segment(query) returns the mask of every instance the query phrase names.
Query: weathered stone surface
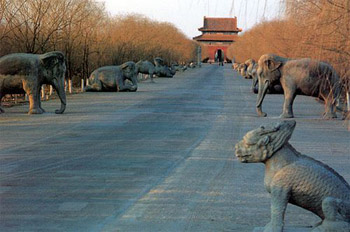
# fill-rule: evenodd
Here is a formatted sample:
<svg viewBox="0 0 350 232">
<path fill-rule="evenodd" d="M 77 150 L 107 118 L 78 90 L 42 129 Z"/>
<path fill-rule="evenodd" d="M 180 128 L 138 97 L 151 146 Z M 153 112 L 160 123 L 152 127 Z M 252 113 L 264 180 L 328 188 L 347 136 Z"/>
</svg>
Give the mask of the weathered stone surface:
<svg viewBox="0 0 350 232">
<path fill-rule="evenodd" d="M 312 230 L 312 228 L 310 227 L 287 227 L 282 231 L 285 232 L 311 232 Z M 252 231 L 255 232 L 264 232 L 264 227 L 257 227 Z"/>
</svg>

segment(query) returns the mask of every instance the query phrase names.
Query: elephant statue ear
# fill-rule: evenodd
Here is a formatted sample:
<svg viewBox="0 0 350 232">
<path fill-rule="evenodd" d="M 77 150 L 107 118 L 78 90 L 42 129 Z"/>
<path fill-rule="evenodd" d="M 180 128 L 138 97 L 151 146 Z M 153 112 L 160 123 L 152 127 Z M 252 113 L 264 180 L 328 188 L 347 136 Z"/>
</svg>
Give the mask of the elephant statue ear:
<svg viewBox="0 0 350 232">
<path fill-rule="evenodd" d="M 282 62 L 270 59 L 269 59 L 265 61 L 265 64 L 269 71 L 273 71 L 279 68 L 282 64 Z"/>
<path fill-rule="evenodd" d="M 50 52 L 40 55 L 40 58 L 46 68 L 53 68 L 55 65 L 64 63 L 65 61 L 65 59 L 63 53 L 58 51 L 52 51 L 54 52 Z"/>
<path fill-rule="evenodd" d="M 135 67 L 135 63 L 131 61 L 125 63 L 120 66 L 122 68 L 120 69 L 124 69 L 128 68 L 133 69 Z"/>
</svg>

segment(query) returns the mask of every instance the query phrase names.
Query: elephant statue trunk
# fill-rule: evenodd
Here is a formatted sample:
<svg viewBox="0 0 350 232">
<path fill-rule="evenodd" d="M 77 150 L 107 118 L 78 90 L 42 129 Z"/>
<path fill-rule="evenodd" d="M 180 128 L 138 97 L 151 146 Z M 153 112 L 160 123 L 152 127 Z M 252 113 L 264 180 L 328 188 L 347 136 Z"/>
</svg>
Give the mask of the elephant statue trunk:
<svg viewBox="0 0 350 232">
<path fill-rule="evenodd" d="M 64 90 L 64 79 L 62 79 L 61 83 L 53 84 L 53 87 L 56 91 L 59 97 L 61 102 L 61 106 L 60 109 L 56 110 L 55 111 L 56 114 L 61 114 L 65 111 L 66 107 L 66 94 Z"/>
<path fill-rule="evenodd" d="M 257 112 L 259 116 L 265 117 L 268 115 L 262 111 L 262 103 L 269 87 L 269 81 L 267 80 L 263 83 L 262 84 L 259 80 L 259 87 L 257 100 L 256 107 Z"/>
<path fill-rule="evenodd" d="M 257 93 L 256 90 L 256 86 L 258 82 L 258 78 L 255 76 L 254 75 L 252 83 L 251 90 L 253 93 Z"/>
</svg>

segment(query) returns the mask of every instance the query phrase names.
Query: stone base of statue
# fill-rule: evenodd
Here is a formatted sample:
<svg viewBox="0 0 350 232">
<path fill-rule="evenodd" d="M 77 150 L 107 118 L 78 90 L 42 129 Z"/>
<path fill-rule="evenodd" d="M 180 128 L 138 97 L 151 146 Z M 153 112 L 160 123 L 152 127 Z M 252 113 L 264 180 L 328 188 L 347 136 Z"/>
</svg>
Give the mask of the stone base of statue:
<svg viewBox="0 0 350 232">
<path fill-rule="evenodd" d="M 283 232 L 310 232 L 312 231 L 312 227 L 298 227 L 290 226 L 286 226 L 283 230 Z M 264 231 L 264 227 L 258 227 L 254 228 L 253 232 L 262 232 Z"/>
</svg>

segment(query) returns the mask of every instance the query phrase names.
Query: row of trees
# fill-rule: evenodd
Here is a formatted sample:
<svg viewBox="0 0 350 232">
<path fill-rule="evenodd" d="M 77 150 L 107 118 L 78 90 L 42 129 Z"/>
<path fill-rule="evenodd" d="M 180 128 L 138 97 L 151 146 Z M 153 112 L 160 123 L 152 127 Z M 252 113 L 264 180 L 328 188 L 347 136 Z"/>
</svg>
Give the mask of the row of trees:
<svg viewBox="0 0 350 232">
<path fill-rule="evenodd" d="M 335 67 L 337 71 L 345 82 L 350 82 L 350 0 L 285 0 L 285 17 L 279 20 L 263 22 L 256 26 L 239 37 L 238 41 L 229 47 L 229 58 L 234 58 L 239 62 L 243 62 L 250 57 L 258 60 L 261 55 L 267 53 L 274 53 L 281 56 L 288 57 L 308 57 L 329 62 Z"/>
<path fill-rule="evenodd" d="M 141 15 L 123 15 L 112 17 L 106 12 L 104 5 L 93 0 L 0 0 L 0 56 L 15 52 L 36 53 L 43 53 L 54 50 L 60 50 L 66 55 L 67 63 L 67 76 L 70 80 L 74 75 L 85 79 L 93 69 L 105 65 L 117 65 L 130 60 L 137 61 L 141 59 L 153 60 L 154 57 L 160 56 L 167 62 L 188 62 L 195 59 L 197 44 L 188 38 L 172 24 L 154 21 Z"/>
</svg>

